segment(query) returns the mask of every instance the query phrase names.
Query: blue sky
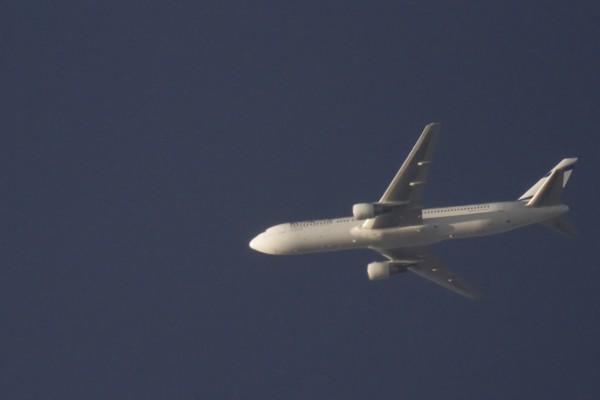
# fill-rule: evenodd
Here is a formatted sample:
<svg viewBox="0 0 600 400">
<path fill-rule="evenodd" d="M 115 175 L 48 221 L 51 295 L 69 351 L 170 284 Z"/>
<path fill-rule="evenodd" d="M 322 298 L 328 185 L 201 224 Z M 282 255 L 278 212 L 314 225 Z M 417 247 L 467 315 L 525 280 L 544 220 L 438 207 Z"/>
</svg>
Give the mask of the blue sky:
<svg viewBox="0 0 600 400">
<path fill-rule="evenodd" d="M 0 285 L 2 355 L 0 392 L 2 398 L 206 398 L 327 399 L 398 398 L 597 398 L 600 364 L 596 214 L 599 85 L 597 48 L 599 7 L 591 2 L 576 3 L 380 2 L 366 4 L 343 2 L 135 2 L 13 4 L 2 7 L 3 66 L 0 117 L 4 196 Z M 563 157 L 580 157 L 564 197 L 581 236 L 573 241 L 537 226 L 491 237 L 446 242 L 434 247 L 437 255 L 457 273 L 485 293 L 481 302 L 471 302 L 411 275 L 370 283 L 365 266 L 381 257 L 369 250 L 279 258 L 250 251 L 247 241 L 268 226 L 287 221 L 349 215 L 353 203 L 378 200 L 427 122 L 443 123 L 425 196 L 428 207 L 515 199 Z"/>
</svg>

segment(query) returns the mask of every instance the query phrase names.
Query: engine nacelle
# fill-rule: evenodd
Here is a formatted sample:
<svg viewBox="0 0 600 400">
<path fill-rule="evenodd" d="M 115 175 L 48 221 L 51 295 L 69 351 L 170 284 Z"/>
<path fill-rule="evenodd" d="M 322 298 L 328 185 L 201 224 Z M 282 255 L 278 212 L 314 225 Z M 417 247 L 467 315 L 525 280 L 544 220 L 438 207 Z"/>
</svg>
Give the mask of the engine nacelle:
<svg viewBox="0 0 600 400">
<path fill-rule="evenodd" d="M 388 261 L 389 262 L 373 262 L 367 265 L 367 270 L 368 276 L 370 280 L 375 280 L 388 279 L 392 275 L 405 272 L 407 268 L 396 263 Z"/>
<path fill-rule="evenodd" d="M 381 204 L 371 203 L 361 203 L 353 205 L 353 215 L 356 220 L 363 220 L 375 217 L 375 216 L 383 214 L 389 211 L 389 209 Z"/>
</svg>

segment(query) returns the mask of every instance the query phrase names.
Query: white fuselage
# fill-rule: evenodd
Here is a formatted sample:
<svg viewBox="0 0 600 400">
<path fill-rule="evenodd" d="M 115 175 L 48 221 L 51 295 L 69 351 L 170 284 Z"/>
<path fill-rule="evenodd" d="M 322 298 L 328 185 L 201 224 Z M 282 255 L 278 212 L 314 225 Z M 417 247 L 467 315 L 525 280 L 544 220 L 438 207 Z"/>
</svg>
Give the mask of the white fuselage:
<svg viewBox="0 0 600 400">
<path fill-rule="evenodd" d="M 449 239 L 489 235 L 508 231 L 530 224 L 542 222 L 568 212 L 568 206 L 562 205 L 543 207 L 529 207 L 520 201 L 513 201 L 440 208 L 422 209 L 422 224 L 384 229 L 371 229 L 362 227 L 364 221 L 356 220 L 352 217 L 287 223 L 274 226 L 255 237 L 250 244 L 253 249 L 270 254 L 295 254 L 334 251 L 348 249 L 367 248 L 378 250 L 409 247 L 423 246 Z"/>
</svg>

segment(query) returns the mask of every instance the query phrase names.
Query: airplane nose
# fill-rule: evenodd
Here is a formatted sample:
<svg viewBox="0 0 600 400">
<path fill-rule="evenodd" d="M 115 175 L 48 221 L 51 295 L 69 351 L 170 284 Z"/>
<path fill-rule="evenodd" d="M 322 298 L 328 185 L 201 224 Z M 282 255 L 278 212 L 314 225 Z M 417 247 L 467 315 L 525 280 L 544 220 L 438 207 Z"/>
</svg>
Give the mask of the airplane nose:
<svg viewBox="0 0 600 400">
<path fill-rule="evenodd" d="M 267 233 L 263 232 L 250 241 L 250 248 L 254 250 L 259 251 L 262 253 L 271 254 L 277 254 L 277 251 L 275 250 L 272 238 L 267 237 Z"/>
<path fill-rule="evenodd" d="M 259 237 L 261 235 L 258 235 L 249 242 L 249 247 L 255 250 L 259 251 L 257 247 L 258 247 Z"/>
<path fill-rule="evenodd" d="M 268 248 L 268 241 L 265 237 L 265 233 L 261 233 L 251 240 L 249 244 L 250 248 L 257 251 L 265 253 L 270 253 L 269 249 Z"/>
</svg>

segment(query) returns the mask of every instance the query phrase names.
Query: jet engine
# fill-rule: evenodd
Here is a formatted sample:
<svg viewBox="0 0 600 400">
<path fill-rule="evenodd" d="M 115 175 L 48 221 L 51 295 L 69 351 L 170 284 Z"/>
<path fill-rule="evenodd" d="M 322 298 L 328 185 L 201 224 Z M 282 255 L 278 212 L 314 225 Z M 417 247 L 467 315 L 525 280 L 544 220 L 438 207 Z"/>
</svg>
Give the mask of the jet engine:
<svg viewBox="0 0 600 400">
<path fill-rule="evenodd" d="M 406 271 L 406 267 L 405 267 L 393 262 L 388 261 L 386 262 L 373 262 L 367 265 L 367 270 L 368 276 L 370 280 L 375 280 L 388 279 L 391 275 L 401 273 Z"/>
<path fill-rule="evenodd" d="M 389 211 L 389 208 L 377 203 L 361 203 L 353 205 L 353 215 L 356 220 L 363 220 L 375 217 L 375 216 L 383 214 Z"/>
</svg>

